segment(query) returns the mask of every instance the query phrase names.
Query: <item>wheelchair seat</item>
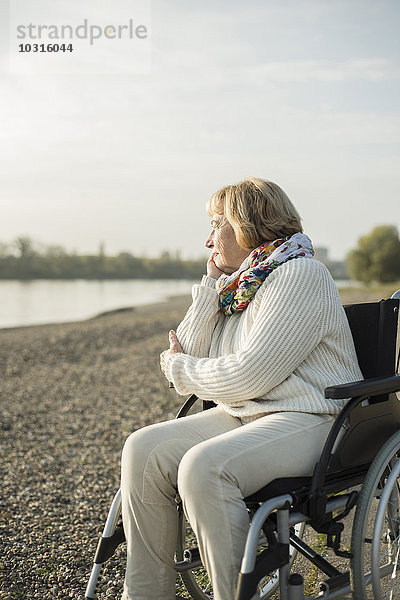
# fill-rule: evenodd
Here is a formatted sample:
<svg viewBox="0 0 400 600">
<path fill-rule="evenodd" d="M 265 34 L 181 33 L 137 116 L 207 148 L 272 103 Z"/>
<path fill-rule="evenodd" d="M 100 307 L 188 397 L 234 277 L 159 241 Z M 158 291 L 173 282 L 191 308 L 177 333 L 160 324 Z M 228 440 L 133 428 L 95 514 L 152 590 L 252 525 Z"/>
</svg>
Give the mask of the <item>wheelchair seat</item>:
<svg viewBox="0 0 400 600">
<path fill-rule="evenodd" d="M 249 504 L 265 502 L 268 499 L 297 490 L 301 490 L 310 486 L 313 477 L 285 477 L 283 478 L 278 478 L 272 481 L 262 488 L 253 494 L 245 498 L 245 502 Z"/>
</svg>

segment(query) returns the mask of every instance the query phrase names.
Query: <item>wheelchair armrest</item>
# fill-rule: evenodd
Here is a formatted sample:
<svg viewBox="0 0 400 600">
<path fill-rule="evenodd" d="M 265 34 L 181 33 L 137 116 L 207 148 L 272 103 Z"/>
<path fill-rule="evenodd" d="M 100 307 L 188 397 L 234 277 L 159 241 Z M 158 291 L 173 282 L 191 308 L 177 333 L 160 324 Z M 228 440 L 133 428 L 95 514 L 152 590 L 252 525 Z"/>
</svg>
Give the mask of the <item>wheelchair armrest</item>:
<svg viewBox="0 0 400 600">
<path fill-rule="evenodd" d="M 400 375 L 392 375 L 394 376 L 372 378 L 340 385 L 327 387 L 324 392 L 325 398 L 334 399 L 343 399 L 361 397 L 378 396 L 400 391 Z"/>
</svg>

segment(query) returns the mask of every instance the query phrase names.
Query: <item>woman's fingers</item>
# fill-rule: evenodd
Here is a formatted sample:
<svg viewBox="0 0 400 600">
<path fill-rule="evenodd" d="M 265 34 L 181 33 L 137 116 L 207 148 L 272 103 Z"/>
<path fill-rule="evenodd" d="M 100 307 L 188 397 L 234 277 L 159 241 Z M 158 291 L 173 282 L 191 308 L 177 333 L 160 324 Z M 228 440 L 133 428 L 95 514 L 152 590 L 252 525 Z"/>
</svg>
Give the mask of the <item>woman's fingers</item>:
<svg viewBox="0 0 400 600">
<path fill-rule="evenodd" d="M 217 253 L 213 252 L 210 256 L 207 262 L 207 275 L 212 278 L 217 279 L 223 274 L 223 270 L 222 272 L 216 265 L 214 260 Z"/>
<path fill-rule="evenodd" d="M 172 330 L 169 333 L 170 351 L 174 353 L 181 353 L 183 352 L 182 348 L 179 343 L 175 332 L 176 331 Z"/>
<path fill-rule="evenodd" d="M 178 341 L 175 331 L 171 330 L 169 333 L 169 338 L 170 346 L 168 350 L 166 350 L 160 354 L 160 366 L 163 373 L 165 374 L 166 364 L 167 359 L 169 354 L 182 353 L 184 352 Z"/>
</svg>

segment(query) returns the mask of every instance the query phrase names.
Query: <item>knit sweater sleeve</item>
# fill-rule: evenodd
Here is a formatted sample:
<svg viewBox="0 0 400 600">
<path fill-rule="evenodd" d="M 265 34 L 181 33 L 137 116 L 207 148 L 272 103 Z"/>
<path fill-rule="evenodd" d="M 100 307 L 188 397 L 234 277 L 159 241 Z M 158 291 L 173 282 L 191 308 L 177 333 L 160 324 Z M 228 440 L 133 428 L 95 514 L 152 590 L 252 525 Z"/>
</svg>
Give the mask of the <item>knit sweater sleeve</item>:
<svg viewBox="0 0 400 600">
<path fill-rule="evenodd" d="M 217 322 L 222 316 L 219 310 L 218 301 L 218 295 L 215 284 L 215 280 L 204 275 L 200 285 L 194 285 L 192 289 L 192 296 L 193 300 L 184 319 L 179 325 L 177 329 L 177 334 L 178 340 L 184 352 L 189 355 L 200 358 L 208 356 L 212 336 Z"/>
<path fill-rule="evenodd" d="M 240 350 L 232 354 L 215 358 L 198 358 L 185 354 L 176 354 L 169 356 L 166 365 L 166 375 L 180 395 L 194 393 L 203 399 L 222 403 L 235 409 L 243 407 L 246 401 L 264 396 L 273 388 L 285 380 L 319 343 L 324 334 L 323 328 L 330 318 L 322 317 L 321 283 L 318 269 L 308 267 L 309 260 L 303 260 L 304 265 L 294 273 L 282 266 L 269 276 L 257 293 L 253 302 L 259 302 L 259 307 L 248 336 Z"/>
</svg>

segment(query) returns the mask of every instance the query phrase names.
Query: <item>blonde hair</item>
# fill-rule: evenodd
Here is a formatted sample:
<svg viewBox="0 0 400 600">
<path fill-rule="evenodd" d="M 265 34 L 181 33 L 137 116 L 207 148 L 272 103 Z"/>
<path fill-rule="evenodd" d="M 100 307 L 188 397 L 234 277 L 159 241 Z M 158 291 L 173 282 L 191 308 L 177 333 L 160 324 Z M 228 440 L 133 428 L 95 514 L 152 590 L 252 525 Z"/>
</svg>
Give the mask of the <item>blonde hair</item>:
<svg viewBox="0 0 400 600">
<path fill-rule="evenodd" d="M 284 191 L 276 184 L 270 181 L 254 177 L 247 177 L 238 184 L 225 186 L 213 194 L 207 202 L 207 211 L 210 216 L 219 215 L 224 215 L 233 227 L 238 244 L 245 249 L 254 249 L 263 243 L 287 236 L 302 231 L 301 218 L 298 212 Z"/>
</svg>

